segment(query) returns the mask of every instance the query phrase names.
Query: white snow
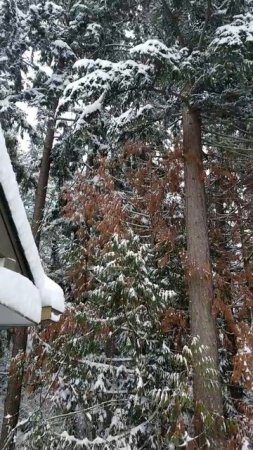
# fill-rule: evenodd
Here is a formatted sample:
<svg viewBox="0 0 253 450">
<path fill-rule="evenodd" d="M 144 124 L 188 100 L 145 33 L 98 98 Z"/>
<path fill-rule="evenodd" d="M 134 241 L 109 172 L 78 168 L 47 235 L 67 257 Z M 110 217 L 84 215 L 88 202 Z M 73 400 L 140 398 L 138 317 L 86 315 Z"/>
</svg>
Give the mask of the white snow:
<svg viewBox="0 0 253 450">
<path fill-rule="evenodd" d="M 60 286 L 57 284 L 44 273 L 44 282 L 41 291 L 42 305 L 51 305 L 53 309 L 54 309 L 59 312 L 63 312 L 64 310 L 64 299 L 63 292 Z M 51 299 L 51 303 L 48 303 L 48 299 Z"/>
<path fill-rule="evenodd" d="M 60 39 L 58 39 L 54 41 L 53 44 L 56 47 L 70 50 L 72 51 L 68 44 L 62 40 Z"/>
<path fill-rule="evenodd" d="M 136 76 L 141 76 L 147 82 L 149 79 L 150 66 L 138 63 L 132 60 L 128 60 L 115 63 L 107 60 L 103 60 L 99 59 L 95 60 L 87 59 L 83 59 L 76 62 L 73 67 L 76 70 L 81 73 L 86 72 L 85 75 L 73 81 L 66 86 L 63 99 L 60 104 L 59 107 L 65 103 L 70 101 L 76 93 L 82 93 L 82 97 L 89 98 L 93 92 L 97 91 L 101 95 L 104 91 L 105 93 L 111 84 L 116 83 L 126 88 L 132 84 Z"/>
<path fill-rule="evenodd" d="M 82 113 L 79 118 L 76 125 L 76 129 L 80 129 L 83 123 L 85 118 L 92 114 L 96 112 L 101 112 L 104 98 L 105 94 L 103 93 L 98 99 L 91 104 L 85 106 Z"/>
<path fill-rule="evenodd" d="M 227 24 L 218 28 L 216 32 L 216 37 L 212 43 L 210 47 L 214 47 L 216 48 L 225 46 L 234 47 L 238 47 L 243 46 L 245 42 L 248 43 L 253 41 L 253 15 L 249 13 L 244 16 L 243 15 L 235 16 L 233 21 L 231 24 Z"/>
<path fill-rule="evenodd" d="M 176 70 L 175 64 L 180 58 L 180 53 L 177 47 L 173 47 L 169 48 L 164 44 L 158 40 L 154 39 L 150 39 L 134 47 L 130 51 L 130 55 L 143 55 L 151 57 L 161 58 L 168 61 Z"/>
<path fill-rule="evenodd" d="M 17 182 L 6 147 L 4 137 L 0 126 L 0 183 L 4 191 L 20 241 L 22 246 L 33 277 L 35 285 L 39 291 L 42 305 L 45 306 L 52 306 L 52 308 L 60 312 L 64 312 L 64 298 L 62 289 L 55 283 L 47 277 L 43 269 L 40 258 L 32 233 L 30 225 L 27 218 L 23 203 L 20 196 Z M 0 287 L 0 296 L 1 294 L 1 285 Z"/>
<path fill-rule="evenodd" d="M 53 311 L 51 314 L 51 320 L 56 323 L 57 321 L 58 323 L 60 319 L 60 315 L 59 314 L 55 314 Z"/>
<path fill-rule="evenodd" d="M 243 351 L 244 354 L 252 354 L 252 350 L 246 345 L 245 344 Z"/>
<path fill-rule="evenodd" d="M 145 115 L 147 111 L 148 111 L 154 108 L 151 104 L 148 104 L 144 106 L 137 109 L 132 108 L 132 107 L 127 110 L 119 116 L 113 118 L 113 126 L 120 127 L 122 127 L 134 120 L 138 119 L 140 117 Z"/>
<path fill-rule="evenodd" d="M 242 444 L 241 450 L 249 450 L 250 448 L 249 442 L 247 438 L 244 438 Z"/>
<path fill-rule="evenodd" d="M 25 317 L 36 323 L 40 323 L 41 313 L 41 302 L 39 290 L 36 287 L 29 279 L 15 272 L 5 268 L 0 268 L 0 303 L 15 311 L 19 313 Z M 0 322 L 3 320 L 2 315 L 0 316 Z"/>
</svg>

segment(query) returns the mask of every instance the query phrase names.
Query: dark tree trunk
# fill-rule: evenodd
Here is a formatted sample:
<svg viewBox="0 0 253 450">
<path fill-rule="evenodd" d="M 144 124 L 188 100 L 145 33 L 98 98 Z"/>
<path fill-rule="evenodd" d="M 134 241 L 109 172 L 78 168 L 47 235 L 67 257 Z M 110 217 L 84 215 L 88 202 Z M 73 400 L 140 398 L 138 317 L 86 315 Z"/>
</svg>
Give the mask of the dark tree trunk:
<svg viewBox="0 0 253 450">
<path fill-rule="evenodd" d="M 4 406 L 4 416 L 2 426 L 0 442 L 0 449 L 14 450 L 15 446 L 15 441 L 14 443 L 15 434 L 14 430 L 17 424 L 19 415 L 20 404 L 22 384 L 24 368 L 24 362 L 27 338 L 27 332 L 26 328 L 15 329 L 13 344 L 12 357 L 9 374 L 7 391 Z"/>
<path fill-rule="evenodd" d="M 201 128 L 200 114 L 197 110 L 185 109 L 183 116 L 183 144 L 185 175 L 186 226 L 187 230 L 187 276 L 190 307 L 191 337 L 199 339 L 199 344 L 205 346 L 207 350 L 197 354 L 194 366 L 194 378 L 195 426 L 196 435 L 202 433 L 203 428 L 201 421 L 200 408 L 219 416 L 223 416 L 223 408 L 219 372 L 217 335 L 215 320 L 212 313 L 213 295 L 213 287 L 208 236 L 206 201 L 205 195 L 203 162 L 202 157 Z M 213 450 L 222 449 L 223 443 L 219 429 L 219 420 L 215 425 L 207 431 L 207 437 Z M 203 356 L 210 358 L 212 367 L 216 371 L 212 376 L 213 385 L 204 382 L 205 372 L 202 365 Z M 201 448 L 206 448 L 205 440 L 202 434 L 198 441 Z"/>
<path fill-rule="evenodd" d="M 51 162 L 51 158 L 54 138 L 55 136 L 55 120 L 54 116 L 58 105 L 58 99 L 55 99 L 53 107 L 52 116 L 48 121 L 47 127 L 41 164 L 39 175 L 38 183 L 36 192 L 32 228 L 33 233 L 38 249 L 40 244 L 41 228 L 44 212 L 50 170 Z"/>
</svg>

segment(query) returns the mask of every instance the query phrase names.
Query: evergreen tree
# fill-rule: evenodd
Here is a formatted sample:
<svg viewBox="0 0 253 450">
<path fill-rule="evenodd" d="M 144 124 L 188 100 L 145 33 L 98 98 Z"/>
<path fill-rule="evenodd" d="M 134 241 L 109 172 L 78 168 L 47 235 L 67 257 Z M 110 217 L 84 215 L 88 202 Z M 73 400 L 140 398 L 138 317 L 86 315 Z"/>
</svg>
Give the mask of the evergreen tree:
<svg viewBox="0 0 253 450">
<path fill-rule="evenodd" d="M 151 0 L 142 2 L 94 1 L 85 2 L 41 2 L 28 6 L 22 3 L 3 2 L 1 19 L 6 33 L 1 36 L 4 49 L 1 98 L 8 98 L 8 107 L 2 111 L 14 120 L 15 132 L 26 124 L 15 106 L 21 98 L 38 109 L 40 140 L 33 143 L 40 159 L 43 149 L 40 189 L 42 195 L 35 219 L 36 233 L 44 225 L 43 247 L 48 265 L 67 286 L 72 305 L 58 325 L 34 334 L 36 344 L 29 363 L 30 383 L 40 385 L 45 399 L 40 410 L 33 413 L 25 423 L 28 430 L 21 448 L 147 448 L 171 448 L 175 445 L 183 445 L 187 448 L 225 448 L 227 439 L 231 448 L 239 448 L 250 436 L 250 400 L 252 352 L 251 312 L 252 294 L 251 259 L 252 251 L 250 226 L 251 176 L 242 159 L 250 160 L 251 118 L 252 2 Z M 28 66 L 33 70 L 29 86 L 24 88 L 22 77 Z M 49 410 L 51 392 L 58 404 L 52 416 Z M 52 202 L 45 215 L 46 187 Z M 8 24 L 11 10 L 18 24 Z M 183 184 L 185 189 L 186 210 L 183 214 Z M 3 117 L 5 129 L 9 129 L 8 121 Z M 11 81 L 6 76 L 10 67 Z"/>
</svg>

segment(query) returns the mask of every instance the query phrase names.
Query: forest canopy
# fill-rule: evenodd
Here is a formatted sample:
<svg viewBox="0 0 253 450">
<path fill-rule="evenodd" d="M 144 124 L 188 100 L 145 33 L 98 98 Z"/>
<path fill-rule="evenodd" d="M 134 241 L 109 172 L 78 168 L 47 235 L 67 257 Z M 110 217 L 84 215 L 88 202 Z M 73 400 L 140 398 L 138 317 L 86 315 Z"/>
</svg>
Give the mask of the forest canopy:
<svg viewBox="0 0 253 450">
<path fill-rule="evenodd" d="M 252 111 L 253 95 L 253 0 L 57 0 L 0 0 L 0 121 L 33 234 L 47 274 L 64 289 L 67 306 L 59 321 L 32 328 L 0 331 L 1 344 L 0 375 L 1 450 L 76 450 L 151 450 L 200 449 L 223 450 L 250 450 L 253 446 L 253 277 L 252 267 L 253 245 L 253 182 L 252 167 L 253 121 Z"/>
</svg>

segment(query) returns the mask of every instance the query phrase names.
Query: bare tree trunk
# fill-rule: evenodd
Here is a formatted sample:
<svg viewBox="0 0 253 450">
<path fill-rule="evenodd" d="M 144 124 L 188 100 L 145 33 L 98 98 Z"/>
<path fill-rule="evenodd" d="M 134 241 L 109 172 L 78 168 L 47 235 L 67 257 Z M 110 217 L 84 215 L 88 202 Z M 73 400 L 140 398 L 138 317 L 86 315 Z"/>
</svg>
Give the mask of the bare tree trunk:
<svg viewBox="0 0 253 450">
<path fill-rule="evenodd" d="M 26 347 L 27 343 L 27 328 L 21 329 L 15 329 L 13 335 L 13 342 L 12 361 L 8 380 L 8 384 L 4 407 L 4 416 L 2 424 L 1 434 L 0 449 L 9 450 L 13 450 L 15 447 L 14 439 L 15 433 L 10 430 L 14 430 L 18 422 L 20 409 L 24 369 L 22 364 L 19 370 L 15 369 L 16 365 L 20 362 L 15 358 L 19 352 L 25 358 Z M 43 218 L 50 169 L 53 144 L 55 133 L 55 120 L 54 116 L 58 105 L 58 98 L 54 101 L 52 115 L 48 122 L 39 177 L 35 198 L 34 214 L 32 224 L 32 230 L 38 249 L 40 244 L 41 230 L 41 225 Z"/>
<path fill-rule="evenodd" d="M 215 319 L 212 314 L 213 292 L 212 273 L 209 248 L 205 191 L 204 184 L 204 174 L 202 157 L 201 126 L 200 115 L 198 111 L 190 108 L 183 111 L 183 143 L 185 174 L 186 222 L 187 234 L 187 274 L 190 309 L 191 331 L 192 338 L 198 338 L 200 345 L 205 346 L 205 351 L 197 354 L 194 366 L 194 378 L 193 382 L 195 409 L 195 432 L 201 434 L 198 441 L 200 448 L 207 448 L 203 434 L 203 426 L 200 411 L 202 407 L 207 412 L 223 416 L 223 407 L 219 375 L 218 350 Z M 210 445 L 210 449 L 220 450 L 224 447 L 218 421 L 206 432 Z M 204 356 L 208 358 L 215 372 L 211 375 L 212 383 L 205 382 L 206 373 L 202 366 Z"/>
<path fill-rule="evenodd" d="M 26 328 L 17 328 L 15 331 L 15 337 L 13 341 L 12 359 L 9 372 L 8 383 L 4 407 L 4 414 L 1 433 L 0 444 L 0 449 L 5 449 L 12 450 L 16 447 L 14 442 L 15 434 L 14 430 L 17 424 L 19 415 L 21 392 L 24 368 L 24 360 L 27 338 L 27 332 Z"/>
<path fill-rule="evenodd" d="M 33 234 L 38 248 L 40 244 L 41 228 L 44 212 L 48 184 L 50 168 L 51 164 L 51 157 L 53 145 L 55 134 L 55 117 L 54 117 L 58 104 L 58 97 L 54 102 L 52 113 L 52 117 L 48 120 L 46 136 L 45 138 L 42 158 L 38 182 L 36 193 L 32 227 Z"/>
</svg>

